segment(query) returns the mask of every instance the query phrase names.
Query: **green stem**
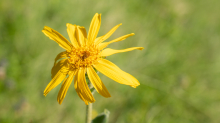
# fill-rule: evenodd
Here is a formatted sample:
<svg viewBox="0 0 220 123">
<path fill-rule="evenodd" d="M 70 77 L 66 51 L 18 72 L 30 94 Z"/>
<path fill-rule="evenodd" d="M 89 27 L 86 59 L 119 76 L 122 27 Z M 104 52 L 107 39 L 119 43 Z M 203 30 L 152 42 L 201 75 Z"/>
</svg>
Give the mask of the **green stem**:
<svg viewBox="0 0 220 123">
<path fill-rule="evenodd" d="M 86 105 L 86 123 L 91 123 L 92 119 L 92 103 L 88 103 L 90 104 Z"/>
<path fill-rule="evenodd" d="M 92 119 L 92 103 L 88 103 L 88 105 L 86 105 L 86 123 L 91 123 Z M 88 79 L 88 85 L 91 90 L 92 86 L 92 85 L 90 81 Z M 93 93 L 92 92 L 92 94 L 93 94 Z"/>
</svg>

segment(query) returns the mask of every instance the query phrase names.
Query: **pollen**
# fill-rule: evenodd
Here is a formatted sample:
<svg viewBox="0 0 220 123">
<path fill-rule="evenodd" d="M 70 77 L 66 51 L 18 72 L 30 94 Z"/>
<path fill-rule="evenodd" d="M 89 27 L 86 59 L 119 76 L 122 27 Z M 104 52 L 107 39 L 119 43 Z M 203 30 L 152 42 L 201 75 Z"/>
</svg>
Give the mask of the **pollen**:
<svg viewBox="0 0 220 123">
<path fill-rule="evenodd" d="M 69 53 L 69 62 L 71 66 L 71 67 L 75 68 L 84 67 L 88 67 L 95 63 L 98 59 L 100 56 L 100 52 L 97 48 L 93 47 L 89 46 L 91 47 L 80 47 L 75 49 L 71 49 L 73 50 Z"/>
</svg>

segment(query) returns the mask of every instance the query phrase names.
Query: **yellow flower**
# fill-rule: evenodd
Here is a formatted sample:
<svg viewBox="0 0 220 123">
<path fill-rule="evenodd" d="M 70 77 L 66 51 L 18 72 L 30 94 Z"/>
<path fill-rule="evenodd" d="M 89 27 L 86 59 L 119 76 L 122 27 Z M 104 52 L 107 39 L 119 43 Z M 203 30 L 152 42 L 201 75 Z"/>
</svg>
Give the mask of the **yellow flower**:
<svg viewBox="0 0 220 123">
<path fill-rule="evenodd" d="M 81 27 L 77 25 L 73 25 L 68 23 L 66 24 L 67 28 L 67 32 L 69 36 L 71 43 L 64 37 L 61 34 L 49 27 L 45 26 L 42 32 L 51 39 L 58 43 L 61 47 L 65 49 L 66 51 L 59 53 L 55 59 L 54 65 L 51 71 L 52 75 L 52 79 L 45 89 L 44 94 L 45 96 L 54 88 L 59 84 L 63 82 L 60 90 L 58 94 L 57 101 L 61 104 L 65 96 L 70 85 L 74 78 L 74 86 L 77 93 L 80 98 L 88 105 L 88 103 L 93 103 L 95 100 L 86 82 L 85 73 L 87 74 L 89 79 L 94 87 L 102 96 L 107 97 L 111 97 L 108 91 L 94 69 L 98 70 L 98 71 L 117 82 L 121 84 L 129 85 L 134 88 L 139 85 L 138 80 L 131 75 L 123 71 L 113 63 L 103 58 L 109 56 L 113 54 L 130 51 L 135 49 L 142 50 L 144 47 L 134 47 L 121 50 L 117 50 L 109 48 L 105 48 L 110 44 L 116 42 L 121 41 L 129 37 L 134 35 L 134 33 L 128 34 L 108 42 L 102 42 L 110 37 L 121 24 L 114 27 L 106 34 L 102 36 L 97 37 L 101 23 L 101 14 L 96 13 L 93 18 L 89 28 L 88 37 L 84 27 Z"/>
</svg>

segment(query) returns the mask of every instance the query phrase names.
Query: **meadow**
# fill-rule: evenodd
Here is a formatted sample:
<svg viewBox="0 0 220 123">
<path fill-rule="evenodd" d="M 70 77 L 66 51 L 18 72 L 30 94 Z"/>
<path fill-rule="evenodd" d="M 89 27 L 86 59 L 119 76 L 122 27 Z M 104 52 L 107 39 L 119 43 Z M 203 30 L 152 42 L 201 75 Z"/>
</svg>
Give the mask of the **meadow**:
<svg viewBox="0 0 220 123">
<path fill-rule="evenodd" d="M 42 32 L 43 26 L 48 26 L 59 32 L 65 37 L 69 39 L 66 29 L 66 23 L 68 23 L 84 26 L 88 32 L 91 19 L 95 13 L 102 13 L 102 21 L 99 36 L 103 35 L 116 25 L 122 23 L 122 26 L 106 41 L 131 33 L 135 33 L 135 35 L 123 41 L 108 45 L 114 49 L 122 49 L 132 47 L 144 47 L 145 49 L 141 51 L 134 51 L 117 54 L 107 57 L 107 59 L 118 65 L 121 69 L 131 74 L 139 80 L 140 84 L 136 89 L 118 83 L 99 73 L 100 77 L 112 96 L 111 98 L 105 98 L 96 92 L 94 96 L 96 101 L 93 105 L 93 117 L 107 109 L 110 111 L 109 123 L 220 123 L 220 103 L 220 19 L 219 8 L 220 1 L 216 0 L 104 0 L 44 0 L 40 1 L 26 0 L 13 1 L 11 0 L 0 0 L 0 123 L 81 123 L 85 122 L 85 104 L 77 95 L 72 83 L 65 98 L 61 106 L 57 103 L 57 95 L 61 85 L 52 90 L 46 97 L 42 94 L 45 88 L 51 79 L 51 70 L 56 55 L 64 50 L 55 42 L 46 37 Z"/>
</svg>

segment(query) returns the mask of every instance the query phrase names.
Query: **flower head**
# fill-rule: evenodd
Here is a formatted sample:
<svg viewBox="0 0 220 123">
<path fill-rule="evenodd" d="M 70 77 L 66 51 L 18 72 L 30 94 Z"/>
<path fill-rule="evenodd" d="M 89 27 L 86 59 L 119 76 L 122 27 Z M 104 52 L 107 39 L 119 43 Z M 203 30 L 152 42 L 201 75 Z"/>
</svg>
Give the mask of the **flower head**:
<svg viewBox="0 0 220 123">
<path fill-rule="evenodd" d="M 70 85 L 74 78 L 74 86 L 77 93 L 80 98 L 88 105 L 88 103 L 93 103 L 95 100 L 86 82 L 85 75 L 86 73 L 89 79 L 94 87 L 102 96 L 106 97 L 110 97 L 110 94 L 101 80 L 94 69 L 98 70 L 98 71 L 117 82 L 121 84 L 129 85 L 134 88 L 139 85 L 138 80 L 131 75 L 123 71 L 113 63 L 103 58 L 109 56 L 113 54 L 130 51 L 135 49 L 142 50 L 144 47 L 134 47 L 121 50 L 117 50 L 109 48 L 105 48 L 110 44 L 116 42 L 121 41 L 129 37 L 134 35 L 133 33 L 123 36 L 108 42 L 103 42 L 111 36 L 121 24 L 114 27 L 106 34 L 97 38 L 101 23 L 101 14 L 96 13 L 92 20 L 89 30 L 88 35 L 87 34 L 85 28 L 77 25 L 73 25 L 68 23 L 66 24 L 68 33 L 71 43 L 64 37 L 59 33 L 49 27 L 45 26 L 42 32 L 51 39 L 57 42 L 60 46 L 66 50 L 66 51 L 59 53 L 55 59 L 54 65 L 51 71 L 52 75 L 52 79 L 45 89 L 44 94 L 45 96 L 54 88 L 59 84 L 63 82 L 60 90 L 58 94 L 57 101 L 61 104 L 65 96 Z"/>
</svg>

